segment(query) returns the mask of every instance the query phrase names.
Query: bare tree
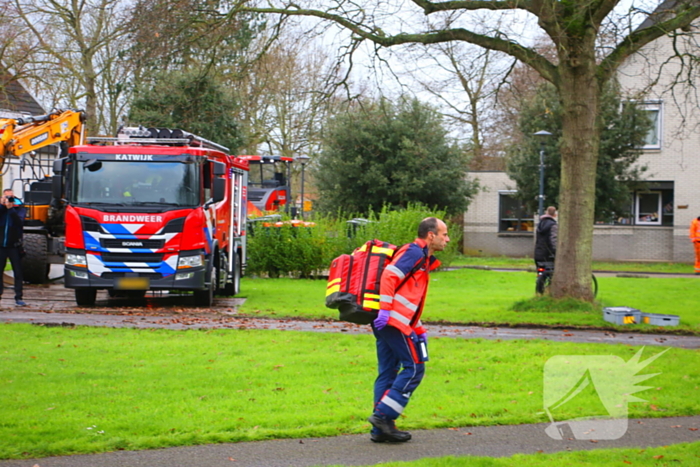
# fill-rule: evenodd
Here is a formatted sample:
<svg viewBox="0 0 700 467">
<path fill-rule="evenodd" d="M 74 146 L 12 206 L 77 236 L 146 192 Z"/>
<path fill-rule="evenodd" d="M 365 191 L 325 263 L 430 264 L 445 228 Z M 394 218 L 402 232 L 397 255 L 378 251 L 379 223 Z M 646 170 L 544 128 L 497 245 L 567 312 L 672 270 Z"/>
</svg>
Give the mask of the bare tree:
<svg viewBox="0 0 700 467">
<path fill-rule="evenodd" d="M 357 43 L 368 40 L 380 47 L 394 47 L 409 44 L 430 44 L 464 42 L 509 55 L 533 68 L 545 79 L 554 84 L 563 107 L 562 168 L 560 243 L 557 260 L 558 265 L 552 285 L 552 295 L 557 298 L 567 296 L 589 300 L 593 299 L 590 277 L 591 267 L 596 170 L 600 139 L 600 98 L 604 85 L 613 78 L 618 68 L 626 59 L 657 39 L 688 27 L 700 16 L 700 4 L 695 0 L 665 0 L 661 6 L 655 1 L 649 10 L 638 8 L 619 18 L 613 10 L 621 0 L 588 0 L 573 2 L 563 2 L 556 0 L 483 0 L 471 1 L 389 0 L 380 2 L 341 0 L 323 2 L 319 8 L 316 1 L 268 1 L 269 7 L 257 7 L 246 2 L 237 10 L 289 16 L 308 16 L 335 23 L 351 33 L 350 42 Z M 500 31 L 485 31 L 470 21 L 470 14 L 484 11 L 514 19 L 534 19 L 549 38 L 557 52 L 554 60 L 544 56 L 531 46 L 527 35 L 519 38 Z M 618 30 L 614 46 L 600 49 L 601 36 L 609 33 L 611 25 L 626 25 Z M 648 27 L 634 28 L 635 15 L 651 19 Z M 461 18 L 458 22 L 452 20 L 455 13 Z"/>
<path fill-rule="evenodd" d="M 497 118 L 496 98 L 500 85 L 507 74 L 512 61 L 503 60 L 498 53 L 466 44 L 446 43 L 427 47 L 418 59 L 422 62 L 411 74 L 447 118 L 446 121 L 457 139 L 466 142 L 466 146 L 472 160 L 472 167 L 479 167 L 485 158 L 496 155 L 500 152 L 494 144 L 496 132 L 494 124 Z"/>
<path fill-rule="evenodd" d="M 482 169 L 485 163 L 503 155 L 498 129 L 499 111 L 497 107 L 497 96 L 516 62 L 505 54 L 464 42 L 455 41 L 428 45 L 416 44 L 406 47 L 407 51 L 399 51 L 391 62 L 391 66 L 402 79 L 406 77 L 409 83 L 403 87 L 416 95 L 425 97 L 443 113 L 446 125 L 455 139 L 465 143 L 465 149 L 471 159 L 471 168 Z M 507 25 L 500 25 L 497 20 L 489 29 L 506 29 Z M 459 22 L 459 15 L 453 13 L 447 21 Z M 481 24 L 488 24 L 487 18 Z M 401 73 L 400 69 L 405 69 L 406 73 Z"/>
<path fill-rule="evenodd" d="M 70 1 L 66 0 L 14 0 L 15 13 L 30 36 L 35 50 L 31 58 L 38 68 L 34 75 L 42 85 L 35 88 L 44 91 L 44 99 L 58 105 L 66 104 L 73 107 L 84 107 L 86 111 L 88 130 L 94 132 L 107 129 L 113 126 L 112 118 L 119 113 L 119 107 L 125 105 L 121 96 L 126 88 L 123 81 L 118 85 L 119 80 L 125 80 L 127 63 L 118 59 L 123 44 L 117 42 L 127 33 L 128 24 L 123 2 L 119 0 Z"/>
<path fill-rule="evenodd" d="M 18 19 L 18 15 L 12 0 L 0 0 L 0 63 L 2 63 L 3 73 L 9 75 L 14 79 L 20 79 L 31 75 L 32 69 L 32 63 L 30 59 L 33 52 L 33 45 L 29 39 L 22 24 Z"/>
<path fill-rule="evenodd" d="M 252 68 L 240 98 L 251 130 L 249 146 L 268 153 L 292 157 L 303 154 L 311 155 L 317 151 L 322 123 L 328 116 L 330 108 L 341 99 L 335 85 L 339 76 L 328 53 L 319 46 L 302 37 L 283 35 Z"/>
</svg>

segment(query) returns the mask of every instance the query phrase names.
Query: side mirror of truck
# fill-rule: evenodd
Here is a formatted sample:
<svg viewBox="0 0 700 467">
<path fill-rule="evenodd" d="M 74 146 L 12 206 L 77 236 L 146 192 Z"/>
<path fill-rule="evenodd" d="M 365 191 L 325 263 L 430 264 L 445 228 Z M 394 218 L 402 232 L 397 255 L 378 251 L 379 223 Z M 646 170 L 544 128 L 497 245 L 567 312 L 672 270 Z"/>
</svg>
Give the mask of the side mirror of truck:
<svg viewBox="0 0 700 467">
<path fill-rule="evenodd" d="M 212 198 L 213 204 L 221 201 L 225 198 L 226 180 L 223 178 L 215 177 L 213 183 Z"/>
<path fill-rule="evenodd" d="M 64 159 L 60 158 L 61 159 L 55 159 L 53 163 L 53 171 L 55 175 L 62 175 L 64 166 Z"/>
<path fill-rule="evenodd" d="M 211 199 L 205 204 L 205 208 L 207 208 L 212 204 L 222 201 L 225 197 L 226 183 L 226 179 L 221 177 L 226 176 L 226 167 L 224 163 L 213 160 L 212 164 L 213 180 L 212 185 Z"/>
<path fill-rule="evenodd" d="M 226 175 L 226 167 L 224 163 L 216 161 L 214 161 L 213 164 L 213 172 L 215 176 L 222 176 Z"/>
<path fill-rule="evenodd" d="M 52 178 L 52 197 L 56 199 L 61 199 L 63 195 L 63 181 L 64 159 L 56 159 L 53 163 L 53 170 L 55 175 Z"/>
</svg>

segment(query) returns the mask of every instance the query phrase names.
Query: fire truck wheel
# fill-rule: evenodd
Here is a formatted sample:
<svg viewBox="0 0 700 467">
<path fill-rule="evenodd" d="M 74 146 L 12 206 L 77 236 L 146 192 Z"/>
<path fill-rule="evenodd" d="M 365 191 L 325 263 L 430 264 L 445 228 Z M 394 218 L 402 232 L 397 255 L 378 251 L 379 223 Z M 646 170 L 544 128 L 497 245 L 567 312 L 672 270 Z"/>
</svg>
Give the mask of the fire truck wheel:
<svg viewBox="0 0 700 467">
<path fill-rule="evenodd" d="M 195 290 L 194 295 L 195 305 L 205 307 L 210 307 L 213 303 L 215 284 L 215 277 L 211 277 L 210 283 L 208 289 L 204 290 Z M 213 270 L 211 274 L 216 273 Z"/>
<path fill-rule="evenodd" d="M 236 295 L 240 293 L 241 288 L 241 284 L 242 270 L 240 258 L 237 253 L 234 256 L 233 280 L 232 287 L 232 291 L 231 295 Z"/>
<path fill-rule="evenodd" d="M 226 282 L 222 288 L 222 295 L 227 296 L 232 296 L 237 295 L 240 291 L 240 285 L 241 273 L 240 262 L 236 253 L 234 253 L 233 258 L 234 264 L 233 271 L 233 275 L 232 282 Z"/>
<path fill-rule="evenodd" d="M 217 251 L 217 256 L 218 258 L 216 268 L 214 272 L 214 277 L 216 277 L 217 281 L 215 289 L 215 295 L 226 295 L 226 285 L 228 264 L 227 260 L 227 256 L 225 251 Z"/>
<path fill-rule="evenodd" d="M 22 266 L 23 276 L 25 281 L 34 284 L 42 284 L 48 281 L 50 265 L 47 253 L 47 236 L 40 234 L 25 234 L 23 242 L 26 254 L 22 260 Z"/>
<path fill-rule="evenodd" d="M 81 288 L 76 288 L 75 291 L 75 298 L 77 305 L 82 306 L 91 306 L 95 304 L 96 298 L 97 289 L 87 288 L 89 289 Z"/>
</svg>

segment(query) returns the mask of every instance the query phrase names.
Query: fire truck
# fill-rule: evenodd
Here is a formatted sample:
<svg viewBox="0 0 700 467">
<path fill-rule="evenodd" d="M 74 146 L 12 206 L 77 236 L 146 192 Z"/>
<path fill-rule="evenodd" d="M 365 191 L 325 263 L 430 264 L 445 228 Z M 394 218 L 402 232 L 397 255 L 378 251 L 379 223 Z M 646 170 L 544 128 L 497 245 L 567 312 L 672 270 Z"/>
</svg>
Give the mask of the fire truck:
<svg viewBox="0 0 700 467">
<path fill-rule="evenodd" d="M 249 215 L 253 217 L 285 211 L 289 213 L 291 194 L 290 188 L 291 172 L 291 164 L 295 159 L 284 156 L 271 156 L 247 155 L 239 157 L 249 162 L 250 168 L 248 201 L 249 205 Z"/>
<path fill-rule="evenodd" d="M 78 305 L 94 305 L 97 290 L 142 292 L 149 290 L 192 290 L 198 306 L 211 306 L 215 292 L 232 296 L 238 293 L 246 259 L 245 230 L 248 165 L 246 161 L 228 154 L 228 149 L 205 139 L 179 130 L 125 128 L 115 137 L 88 137 L 89 144 L 69 147 L 68 157 L 55 160 L 53 194 L 65 203 L 65 286 L 74 289 Z"/>
<path fill-rule="evenodd" d="M 230 155 L 227 148 L 181 130 L 132 127 L 120 130 L 116 137 L 87 137 L 87 144 L 66 144 L 63 152 L 53 163 L 54 176 L 50 179 L 52 200 L 47 222 L 47 237 L 65 236 L 50 243 L 63 245 L 65 287 L 74 289 L 77 304 L 83 306 L 94 305 L 98 289 L 105 289 L 112 295 L 123 293 L 142 297 L 148 290 L 192 291 L 197 305 L 210 306 L 216 293 L 235 296 L 240 290 L 240 280 L 246 266 L 246 214 L 248 162 Z M 31 198 L 31 189 L 24 196 Z"/>
</svg>

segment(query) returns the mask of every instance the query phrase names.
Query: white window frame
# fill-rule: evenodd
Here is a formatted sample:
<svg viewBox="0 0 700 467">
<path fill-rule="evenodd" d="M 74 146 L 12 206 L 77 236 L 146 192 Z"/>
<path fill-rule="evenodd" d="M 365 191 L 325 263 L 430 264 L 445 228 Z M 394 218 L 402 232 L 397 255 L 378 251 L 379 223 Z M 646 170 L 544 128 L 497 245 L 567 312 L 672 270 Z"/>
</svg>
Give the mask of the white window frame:
<svg viewBox="0 0 700 467">
<path fill-rule="evenodd" d="M 647 144 L 645 143 L 642 147 L 642 149 L 649 150 L 656 150 L 661 149 L 663 140 L 663 110 L 662 101 L 645 101 L 640 104 L 644 111 L 657 111 L 656 130 L 657 140 L 655 144 Z"/>
<path fill-rule="evenodd" d="M 635 224 L 640 225 L 662 225 L 662 191 L 646 191 L 644 192 L 635 192 Z M 646 221 L 640 220 L 640 205 L 641 195 L 651 195 L 653 194 L 657 195 L 658 199 L 656 214 L 657 212 L 656 221 Z"/>
</svg>

